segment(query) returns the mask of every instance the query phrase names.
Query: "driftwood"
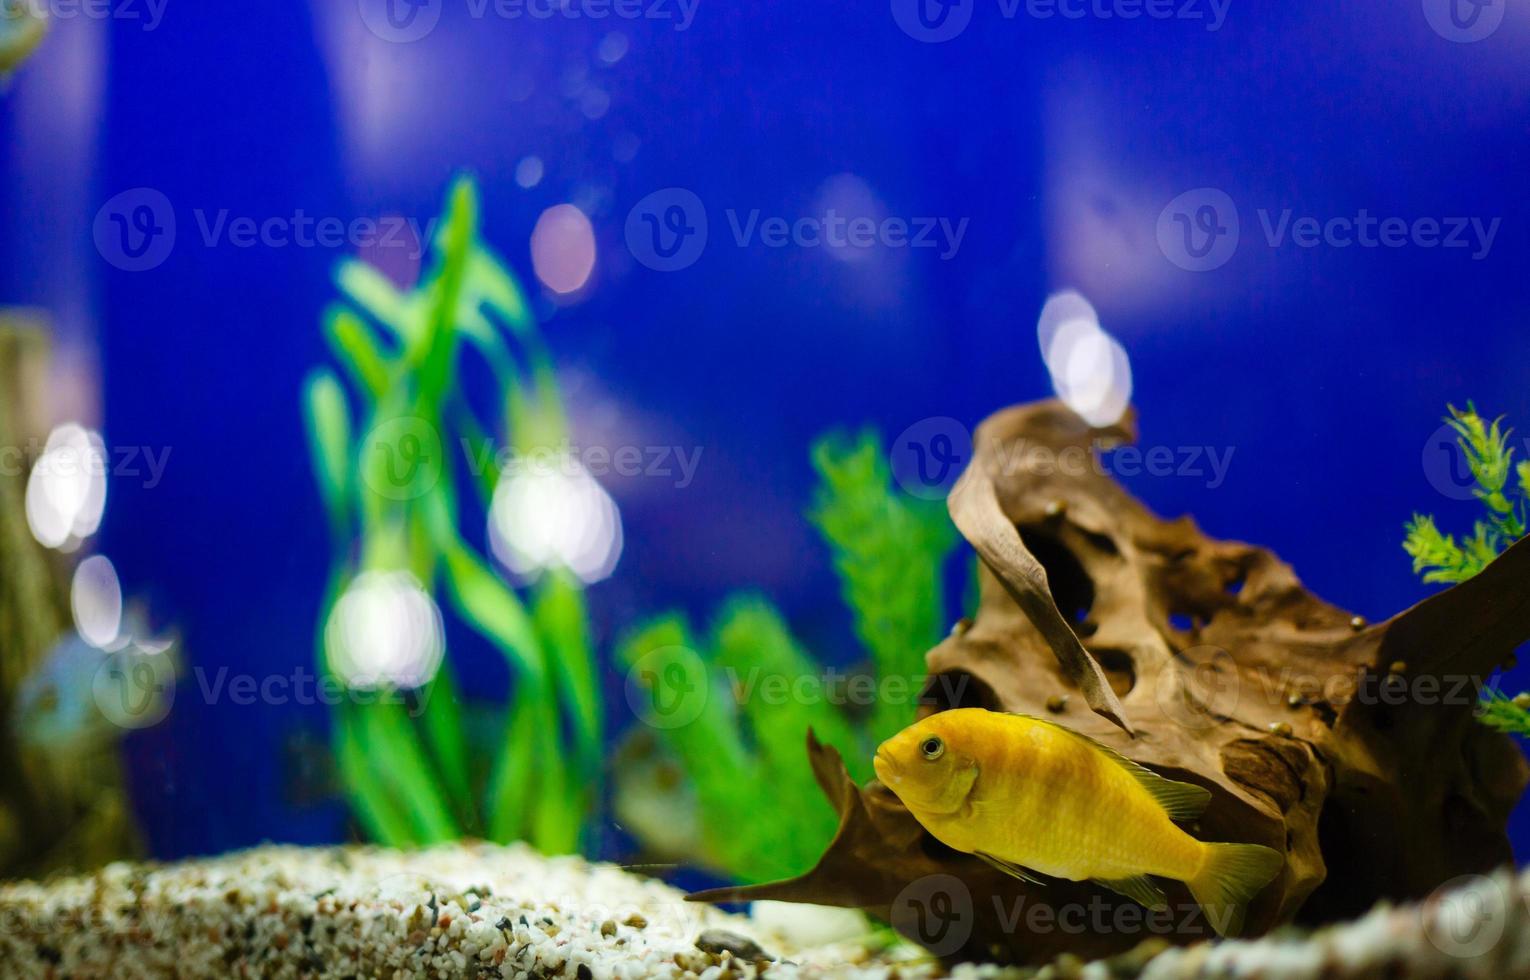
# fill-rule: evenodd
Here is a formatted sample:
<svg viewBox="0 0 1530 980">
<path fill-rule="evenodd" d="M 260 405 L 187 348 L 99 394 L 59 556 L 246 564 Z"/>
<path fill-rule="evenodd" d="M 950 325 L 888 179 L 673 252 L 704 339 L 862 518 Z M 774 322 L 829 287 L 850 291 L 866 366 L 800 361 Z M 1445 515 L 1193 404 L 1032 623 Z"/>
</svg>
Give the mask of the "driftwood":
<svg viewBox="0 0 1530 980">
<path fill-rule="evenodd" d="M 1056 401 L 1001 411 L 978 430 L 973 461 L 951 498 L 952 517 L 982 558 L 979 611 L 926 656 L 930 678 L 920 713 L 970 705 L 1051 717 L 1174 779 L 1198 783 L 1213 792 L 1212 803 L 1193 832 L 1205 840 L 1257 842 L 1283 851 L 1288 867 L 1250 904 L 1245 936 L 1288 922 L 1319 923 L 1359 915 L 1377 901 L 1417 899 L 1450 878 L 1512 861 L 1505 824 L 1530 775 L 1518 747 L 1471 717 L 1481 683 L 1530 636 L 1530 538 L 1514 546 L 1480 575 L 1374 627 L 1312 595 L 1273 553 L 1254 546 L 1208 539 L 1190 519 L 1160 520 L 1092 464 L 1095 451 L 1135 438 L 1131 419 L 1110 430 L 1093 429 Z M 1212 935 L 1182 886 L 1167 882 L 1171 912 L 1156 916 L 1090 884 L 1018 882 L 936 842 L 882 785 L 854 786 L 836 753 L 809 738 L 809 755 L 820 784 L 842 818 L 837 836 L 815 869 L 790 881 L 703 893 L 707 900 L 772 899 L 864 908 L 943 956 L 1037 963 L 1064 952 L 1093 957 L 1117 953 L 1155 935 L 1180 944 Z"/>
</svg>

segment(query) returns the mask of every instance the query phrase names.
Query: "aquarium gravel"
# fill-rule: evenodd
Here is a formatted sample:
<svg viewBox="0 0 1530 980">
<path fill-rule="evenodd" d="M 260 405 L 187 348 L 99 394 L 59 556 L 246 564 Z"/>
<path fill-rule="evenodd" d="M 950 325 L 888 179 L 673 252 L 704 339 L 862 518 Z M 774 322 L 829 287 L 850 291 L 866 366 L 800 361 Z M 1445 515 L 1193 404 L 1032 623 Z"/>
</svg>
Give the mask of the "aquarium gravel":
<svg viewBox="0 0 1530 980">
<path fill-rule="evenodd" d="M 912 946 L 880 942 L 872 933 L 825 942 L 840 911 L 798 907 L 819 925 L 809 946 L 780 933 L 781 911 L 761 921 L 684 901 L 681 891 L 622 869 L 573 857 L 544 858 L 524 845 L 462 844 L 409 853 L 364 847 L 318 849 L 272 846 L 212 859 L 167 865 L 114 864 L 92 875 L 0 886 L 0 974 L 8 978 L 439 977 L 696 978 L 805 977 L 917 980 L 1019 977 L 1095 980 L 1139 976 L 1155 980 L 1226 977 L 1321 978 L 1530 977 L 1530 875 L 1477 877 L 1420 905 L 1380 906 L 1360 920 L 1309 934 L 1291 930 L 1263 939 L 1165 949 L 1152 939 L 1130 954 L 1094 964 L 1068 956 L 1038 970 L 962 965 L 947 971 Z"/>
<path fill-rule="evenodd" d="M 804 950 L 751 920 L 683 900 L 683 893 L 654 880 L 575 857 L 545 858 L 523 845 L 464 844 L 407 853 L 374 848 L 308 849 L 272 846 L 213 859 L 166 865 L 113 864 L 93 875 L 0 887 L 0 968 L 6 977 L 566 977 L 576 980 L 603 978 L 860 976 L 920 978 L 941 973 L 920 951 L 901 945 L 880 953 L 869 937 Z"/>
</svg>

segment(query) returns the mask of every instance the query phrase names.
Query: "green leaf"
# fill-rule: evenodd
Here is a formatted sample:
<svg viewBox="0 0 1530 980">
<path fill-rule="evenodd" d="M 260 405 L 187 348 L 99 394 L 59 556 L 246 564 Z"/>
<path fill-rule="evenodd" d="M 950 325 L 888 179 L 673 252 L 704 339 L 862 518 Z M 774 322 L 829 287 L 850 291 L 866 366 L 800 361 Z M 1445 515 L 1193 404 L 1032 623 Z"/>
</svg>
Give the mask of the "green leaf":
<svg viewBox="0 0 1530 980">
<path fill-rule="evenodd" d="M 335 280 L 339 290 L 363 311 L 388 328 L 406 345 L 417 340 L 421 331 L 409 299 L 398 291 L 383 273 L 365 262 L 349 258 L 341 261 L 336 268 Z"/>
<path fill-rule="evenodd" d="M 452 818 L 445 799 L 431 773 L 426 756 L 407 716 L 400 705 L 380 702 L 360 706 L 356 714 L 360 741 L 367 747 L 371 780 L 382 783 L 400 802 L 411 821 L 415 840 L 422 844 L 450 841 L 460 837 L 460 830 Z"/>
<path fill-rule="evenodd" d="M 525 340 L 539 341 L 535 333 L 535 325 L 520 289 L 499 258 L 488 249 L 480 247 L 473 255 L 468 268 L 466 291 L 475 303 L 484 303 L 510 326 L 513 332 Z"/>
<path fill-rule="evenodd" d="M 383 781 L 376 774 L 373 763 L 357 730 L 357 721 L 350 715 L 360 707 L 341 705 L 337 711 L 335 722 L 336 757 L 348 800 L 369 837 L 390 847 L 401 848 L 420 843 L 398 798 L 386 791 Z"/>
<path fill-rule="evenodd" d="M 349 525 L 351 423 L 349 411 L 342 385 L 331 371 L 320 369 L 311 373 L 304 385 L 305 421 L 315 473 L 335 537 L 339 540 L 345 538 Z"/>
<path fill-rule="evenodd" d="M 325 311 L 325 332 L 335 352 L 356 383 L 372 402 L 378 400 L 390 389 L 393 368 L 387 355 L 383 353 L 371 331 L 359 317 L 343 307 L 334 306 Z"/>
<path fill-rule="evenodd" d="M 505 727 L 505 743 L 500 749 L 489 787 L 489 837 L 495 842 L 506 843 L 528 836 L 531 830 L 530 821 L 539 748 L 544 742 L 538 731 L 538 700 L 544 695 L 541 689 L 522 680 L 513 695 Z"/>
<path fill-rule="evenodd" d="M 580 764 L 592 774 L 598 770 L 603 737 L 601 704 L 595 669 L 594 656 L 588 631 L 588 617 L 582 590 L 569 572 L 557 568 L 543 575 L 533 592 L 532 618 L 574 725 L 574 740 Z"/>
<path fill-rule="evenodd" d="M 431 754 L 437 769 L 442 774 L 445 790 L 458 821 L 471 830 L 476 821 L 470 782 L 467 749 L 464 737 L 460 703 L 454 672 L 449 661 L 443 661 L 435 678 L 418 692 L 416 698 Z"/>
<path fill-rule="evenodd" d="M 472 181 L 464 178 L 457 181 L 449 192 L 447 213 L 442 226 L 439 263 L 430 285 L 433 301 L 425 333 L 418 346 L 410 351 L 410 359 L 419 369 L 418 407 L 421 414 L 429 416 L 437 414 L 448 387 L 454 358 L 459 302 L 471 252 L 476 238 L 477 212 L 477 194 Z"/>
<path fill-rule="evenodd" d="M 478 632 L 493 642 L 517 669 L 543 683 L 546 675 L 545 658 L 532 621 L 516 594 L 497 577 L 485 562 L 463 545 L 453 529 L 433 521 L 435 543 L 441 555 L 449 593 L 459 614 Z"/>
</svg>

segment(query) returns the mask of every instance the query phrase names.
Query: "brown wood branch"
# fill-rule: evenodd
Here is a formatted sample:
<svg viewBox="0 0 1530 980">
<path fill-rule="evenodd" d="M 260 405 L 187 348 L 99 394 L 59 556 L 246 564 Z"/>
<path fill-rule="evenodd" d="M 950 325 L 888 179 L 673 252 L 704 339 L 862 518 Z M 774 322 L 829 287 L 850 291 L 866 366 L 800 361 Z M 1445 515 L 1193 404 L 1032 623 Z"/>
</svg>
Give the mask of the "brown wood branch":
<svg viewBox="0 0 1530 980">
<path fill-rule="evenodd" d="M 1023 449 L 1023 439 L 1011 438 L 1002 416 L 980 427 L 976 435 L 973 459 L 947 499 L 952 521 L 1003 587 L 1043 637 L 1070 680 L 1077 685 L 1090 708 L 1131 734 L 1132 730 L 1101 666 L 1085 649 L 1056 606 L 1043 565 L 1030 553 L 1014 523 L 1007 519 L 999 500 L 996 484 L 1010 467 L 1023 464 L 1022 457 L 1009 451 Z"/>
</svg>

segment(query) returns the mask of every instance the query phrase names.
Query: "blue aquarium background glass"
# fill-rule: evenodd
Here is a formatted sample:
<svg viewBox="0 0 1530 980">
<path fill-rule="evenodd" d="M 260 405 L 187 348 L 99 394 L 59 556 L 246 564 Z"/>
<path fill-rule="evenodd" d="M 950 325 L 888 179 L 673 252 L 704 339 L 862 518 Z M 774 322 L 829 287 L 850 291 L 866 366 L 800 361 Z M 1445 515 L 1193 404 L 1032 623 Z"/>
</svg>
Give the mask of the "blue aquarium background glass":
<svg viewBox="0 0 1530 980">
<path fill-rule="evenodd" d="M 298 243 L 239 245 L 213 226 L 241 218 L 433 218 L 455 173 L 477 176 L 484 233 L 528 287 L 559 366 L 580 444 L 684 447 L 701 453 L 695 474 L 607 479 L 622 516 L 626 546 L 613 576 L 589 589 L 613 731 L 630 718 L 610 652 L 615 636 L 647 614 L 676 608 L 704 615 L 729 591 L 754 588 L 778 602 L 816 654 L 844 664 L 854 643 L 827 553 L 805 519 L 814 480 L 807 449 L 827 428 L 875 425 L 889 438 L 926 419 L 949 416 L 970 427 L 995 408 L 1051 394 L 1035 319 L 1049 293 L 1077 288 L 1130 355 L 1143 445 L 1232 453 L 1227 470 L 1121 476 L 1159 514 L 1191 513 L 1209 534 L 1270 546 L 1323 598 L 1377 621 L 1428 596 L 1400 547 L 1403 523 L 1418 509 L 1468 527 L 1476 506 L 1443 493 L 1435 435 L 1448 402 L 1508 416 L 1521 459 L 1530 456 L 1530 199 L 1522 188 L 1530 166 L 1530 13 L 1511 5 L 1490 35 L 1471 42 L 1443 4 L 1410 0 L 1362 5 L 1176 2 L 1174 17 L 1100 17 L 1104 5 L 983 2 L 919 11 L 905 3 L 745 4 L 643 0 L 640 16 L 504 16 L 470 0 L 442 0 L 413 11 L 431 22 L 388 21 L 381 3 L 327 0 L 281 7 L 170 2 L 55 20 L 53 34 L 0 100 L 3 303 L 43 306 L 56 322 L 64 403 L 99 423 L 109 445 L 170 452 L 161 480 L 114 478 L 98 547 L 184 641 L 187 663 L 205 678 L 310 669 L 329 558 L 298 399 L 306 372 L 330 359 L 319 326 L 337 261 L 357 249 Z M 304 789 L 302 745 L 325 740 L 322 705 L 212 704 L 188 675 L 166 722 L 125 739 L 135 806 L 156 857 L 218 852 L 268 839 L 327 843 L 349 834 L 342 802 Z M 162 194 L 177 220 L 174 247 L 155 268 L 129 272 L 97 248 L 97 213 L 118 194 L 146 188 Z M 771 246 L 750 219 L 821 217 L 830 206 L 931 225 L 932 246 Z M 529 244 L 540 215 L 566 203 L 589 217 L 597 260 L 583 289 L 561 298 L 543 286 Z M 630 213 L 650 195 L 673 188 L 693 194 L 707 215 L 707 243 L 687 266 L 661 272 Z M 465 637 L 448 636 L 466 689 L 500 697 L 508 677 L 498 655 Z M 1184 269 L 1229 220 L 1223 199 L 1237 212 L 1236 247 L 1214 269 Z M 1512 829 L 1518 848 L 1530 847 L 1530 813 L 1520 809 Z M 1396 242 L 1380 241 L 1385 219 L 1407 222 Z M 1528 666 L 1508 673 L 1506 690 L 1530 685 Z M 1181 223 L 1164 209 L 1188 191 Z"/>
</svg>

